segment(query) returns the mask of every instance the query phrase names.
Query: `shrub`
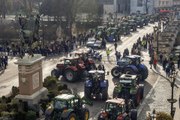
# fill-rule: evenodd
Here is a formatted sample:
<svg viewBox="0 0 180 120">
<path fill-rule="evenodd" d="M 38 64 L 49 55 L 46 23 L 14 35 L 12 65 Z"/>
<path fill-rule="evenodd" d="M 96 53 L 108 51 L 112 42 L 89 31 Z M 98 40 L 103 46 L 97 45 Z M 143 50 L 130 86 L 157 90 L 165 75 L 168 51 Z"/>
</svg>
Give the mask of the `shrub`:
<svg viewBox="0 0 180 120">
<path fill-rule="evenodd" d="M 7 105 L 5 104 L 0 104 L 0 116 L 1 116 L 3 111 L 7 111 Z"/>
<path fill-rule="evenodd" d="M 15 112 L 8 112 L 4 111 L 2 112 L 1 113 L 2 118 L 3 117 L 14 118 L 15 117 L 17 113 Z"/>
<path fill-rule="evenodd" d="M 19 88 L 14 86 L 13 86 L 11 90 L 12 91 L 12 95 L 10 96 L 15 97 L 18 93 L 19 95 Z"/>
<path fill-rule="evenodd" d="M 43 86 L 47 88 L 47 89 L 51 89 L 55 87 L 57 83 L 57 80 L 59 80 L 55 77 L 49 76 L 45 78 L 44 81 Z"/>
<path fill-rule="evenodd" d="M 161 112 L 157 112 L 156 115 L 156 120 L 172 120 L 174 119 L 170 116 L 172 115 L 167 114 L 169 113 Z"/>
<path fill-rule="evenodd" d="M 28 111 L 26 114 L 26 120 L 36 120 L 36 112 L 32 111 Z"/>
</svg>

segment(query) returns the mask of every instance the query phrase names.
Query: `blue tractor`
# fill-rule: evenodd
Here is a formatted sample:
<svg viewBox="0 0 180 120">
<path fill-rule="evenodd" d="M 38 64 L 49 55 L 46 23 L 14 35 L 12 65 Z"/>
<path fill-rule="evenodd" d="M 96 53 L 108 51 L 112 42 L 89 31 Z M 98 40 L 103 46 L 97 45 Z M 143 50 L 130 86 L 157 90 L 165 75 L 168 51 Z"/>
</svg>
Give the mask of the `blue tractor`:
<svg viewBox="0 0 180 120">
<path fill-rule="evenodd" d="M 91 99 L 107 100 L 108 96 L 108 87 L 109 85 L 108 80 L 105 80 L 105 72 L 102 70 L 91 70 L 90 72 L 89 70 L 89 75 L 88 75 L 89 77 L 87 79 L 85 83 L 84 93 L 86 98 Z"/>
<path fill-rule="evenodd" d="M 114 78 L 119 78 L 123 73 L 126 74 L 139 75 L 140 78 L 142 82 L 148 77 L 148 71 L 147 67 L 143 64 L 140 62 L 144 60 L 141 59 L 141 56 L 137 55 L 129 55 L 131 56 L 126 56 L 122 58 L 122 59 L 118 61 L 116 66 L 111 70 L 111 73 Z"/>
</svg>

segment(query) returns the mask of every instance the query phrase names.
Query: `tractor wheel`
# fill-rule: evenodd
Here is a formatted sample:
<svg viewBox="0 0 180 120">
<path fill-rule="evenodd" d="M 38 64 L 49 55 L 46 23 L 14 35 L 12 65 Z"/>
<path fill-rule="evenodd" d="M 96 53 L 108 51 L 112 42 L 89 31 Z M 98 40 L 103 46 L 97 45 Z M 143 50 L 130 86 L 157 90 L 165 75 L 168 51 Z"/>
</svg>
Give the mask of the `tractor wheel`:
<svg viewBox="0 0 180 120">
<path fill-rule="evenodd" d="M 66 120 L 77 120 L 76 117 L 75 113 L 71 113 L 68 117 L 68 119 Z"/>
<path fill-rule="evenodd" d="M 141 85 L 139 88 L 140 100 L 142 100 L 144 96 L 144 85 Z"/>
<path fill-rule="evenodd" d="M 74 82 L 76 80 L 77 76 L 77 72 L 72 70 L 73 69 L 66 69 L 64 73 L 64 78 L 69 82 Z"/>
<path fill-rule="evenodd" d="M 140 103 L 141 99 L 140 98 L 140 94 L 138 93 L 134 95 L 133 95 L 132 99 L 134 103 L 134 104 L 136 108 Z"/>
<path fill-rule="evenodd" d="M 121 73 L 118 68 L 119 67 L 114 67 L 111 71 L 112 76 L 115 78 L 119 78 L 121 74 Z"/>
<path fill-rule="evenodd" d="M 51 76 L 54 77 L 59 78 L 60 75 L 59 74 L 57 69 L 53 69 L 51 72 Z"/>
<path fill-rule="evenodd" d="M 102 94 L 102 100 L 107 100 L 108 98 L 108 88 L 103 88 L 101 92 Z"/>
<path fill-rule="evenodd" d="M 137 120 L 137 110 L 136 109 L 132 109 L 131 112 L 131 116 L 130 114 L 131 120 Z"/>
<path fill-rule="evenodd" d="M 89 120 L 89 110 L 86 108 L 82 110 L 82 115 L 81 113 L 82 117 L 81 116 L 82 120 Z"/>
<path fill-rule="evenodd" d="M 119 94 L 115 89 L 117 88 L 115 87 L 113 91 L 113 98 L 119 98 Z"/>
<path fill-rule="evenodd" d="M 144 69 L 143 72 L 144 70 L 143 79 L 146 79 L 148 76 L 148 70 L 147 66 L 144 65 Z"/>
<path fill-rule="evenodd" d="M 91 88 L 89 87 L 85 87 L 84 90 L 84 96 L 89 99 L 91 99 Z"/>
<path fill-rule="evenodd" d="M 137 71 L 136 71 L 131 68 L 125 68 L 124 71 L 125 74 L 137 75 Z"/>
</svg>

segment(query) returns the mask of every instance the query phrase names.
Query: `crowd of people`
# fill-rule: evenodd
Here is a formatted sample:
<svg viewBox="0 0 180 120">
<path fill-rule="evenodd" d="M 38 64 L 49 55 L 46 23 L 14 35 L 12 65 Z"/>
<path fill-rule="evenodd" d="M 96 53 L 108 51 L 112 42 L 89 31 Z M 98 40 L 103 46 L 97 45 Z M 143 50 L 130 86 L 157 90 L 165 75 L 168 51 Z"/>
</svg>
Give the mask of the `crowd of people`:
<svg viewBox="0 0 180 120">
<path fill-rule="evenodd" d="M 6 69 L 8 64 L 8 56 L 6 55 L 1 55 L 0 58 L 0 71 L 2 71 Z"/>
</svg>

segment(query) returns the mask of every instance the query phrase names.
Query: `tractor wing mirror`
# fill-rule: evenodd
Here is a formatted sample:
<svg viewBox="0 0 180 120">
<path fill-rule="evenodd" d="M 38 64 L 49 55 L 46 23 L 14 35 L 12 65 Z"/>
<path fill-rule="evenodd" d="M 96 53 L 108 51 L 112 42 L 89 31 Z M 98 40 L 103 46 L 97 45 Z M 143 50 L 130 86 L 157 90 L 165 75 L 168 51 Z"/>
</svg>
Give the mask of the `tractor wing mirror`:
<svg viewBox="0 0 180 120">
<path fill-rule="evenodd" d="M 107 75 L 109 75 L 109 71 L 107 71 Z"/>
<path fill-rule="evenodd" d="M 143 60 L 145 59 L 141 59 L 141 62 L 145 61 Z"/>
</svg>

